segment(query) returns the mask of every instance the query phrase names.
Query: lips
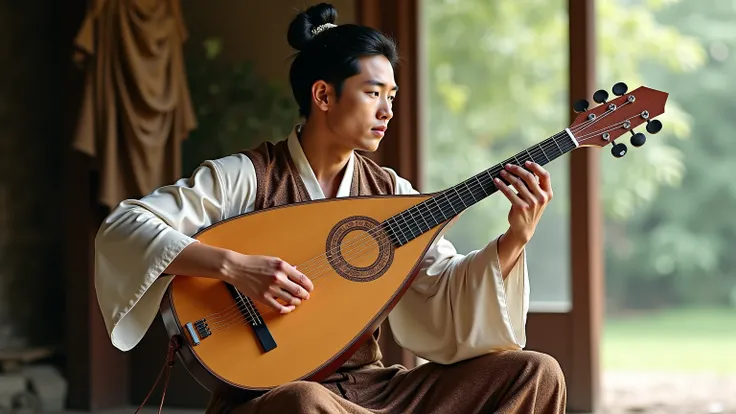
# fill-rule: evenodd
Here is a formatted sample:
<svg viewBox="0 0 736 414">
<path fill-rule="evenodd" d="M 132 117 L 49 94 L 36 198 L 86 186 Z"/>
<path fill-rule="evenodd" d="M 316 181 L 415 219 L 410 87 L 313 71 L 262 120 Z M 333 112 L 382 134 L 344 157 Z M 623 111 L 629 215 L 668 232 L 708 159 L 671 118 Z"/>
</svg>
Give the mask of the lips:
<svg viewBox="0 0 736 414">
<path fill-rule="evenodd" d="M 387 128 L 386 126 L 378 126 L 371 129 L 374 131 L 376 131 L 385 132 Z"/>
</svg>

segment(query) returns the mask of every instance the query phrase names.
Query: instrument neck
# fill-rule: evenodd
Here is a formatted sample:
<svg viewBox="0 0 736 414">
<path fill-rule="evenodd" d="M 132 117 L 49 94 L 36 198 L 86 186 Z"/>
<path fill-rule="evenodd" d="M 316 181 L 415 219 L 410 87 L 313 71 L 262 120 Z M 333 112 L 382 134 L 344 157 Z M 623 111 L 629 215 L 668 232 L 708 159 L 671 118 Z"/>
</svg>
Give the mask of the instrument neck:
<svg viewBox="0 0 736 414">
<path fill-rule="evenodd" d="M 549 138 L 522 151 L 494 166 L 479 173 L 456 185 L 438 193 L 430 198 L 386 220 L 383 224 L 389 236 L 396 246 L 400 246 L 416 238 L 440 224 L 452 219 L 468 208 L 498 191 L 493 179 L 500 178 L 500 172 L 506 164 L 518 165 L 523 167 L 526 161 L 531 161 L 541 165 L 545 165 L 578 147 L 578 143 L 568 128 Z"/>
</svg>

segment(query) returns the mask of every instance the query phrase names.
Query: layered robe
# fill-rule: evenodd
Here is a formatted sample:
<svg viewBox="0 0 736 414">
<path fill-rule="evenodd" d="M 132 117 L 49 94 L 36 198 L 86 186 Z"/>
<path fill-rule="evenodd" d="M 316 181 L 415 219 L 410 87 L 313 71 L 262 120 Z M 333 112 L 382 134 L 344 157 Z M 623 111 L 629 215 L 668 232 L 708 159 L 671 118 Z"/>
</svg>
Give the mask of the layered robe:
<svg viewBox="0 0 736 414">
<path fill-rule="evenodd" d="M 191 236 L 204 228 L 227 218 L 269 206 L 325 197 L 299 142 L 296 127 L 287 139 L 275 145 L 265 143 L 258 149 L 204 162 L 191 176 L 159 189 L 139 200 L 127 200 L 119 204 L 103 222 L 96 239 L 95 283 L 100 307 L 113 345 L 124 351 L 131 350 L 141 339 L 157 314 L 163 294 L 174 276 L 161 274 L 185 246 L 198 242 Z M 506 278 L 502 276 L 497 249 L 498 237 L 480 249 L 465 255 L 459 254 L 444 236 L 435 242 L 423 259 L 416 279 L 387 317 L 397 344 L 432 363 L 429 367 L 463 364 L 482 356 L 520 350 L 526 345 L 525 327 L 529 300 L 529 288 L 525 253 L 523 252 Z M 366 157 L 353 152 L 347 164 L 336 197 L 373 193 L 417 194 L 412 185 L 389 168 L 379 167 Z M 357 384 L 356 395 L 370 388 L 365 385 L 384 379 L 398 378 L 396 374 L 407 371 L 402 367 L 386 368 L 381 365 L 376 333 L 337 373 L 324 383 L 347 401 L 349 384 Z M 356 368 L 367 378 L 356 382 Z M 409 389 L 404 397 L 417 392 Z"/>
</svg>

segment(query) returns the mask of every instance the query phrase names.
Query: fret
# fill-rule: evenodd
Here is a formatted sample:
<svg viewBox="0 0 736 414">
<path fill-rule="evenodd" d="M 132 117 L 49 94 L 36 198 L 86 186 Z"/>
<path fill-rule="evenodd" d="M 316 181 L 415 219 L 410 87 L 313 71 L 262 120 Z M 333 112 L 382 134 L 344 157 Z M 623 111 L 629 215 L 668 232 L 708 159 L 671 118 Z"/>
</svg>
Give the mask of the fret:
<svg viewBox="0 0 736 414">
<path fill-rule="evenodd" d="M 560 152 L 560 154 L 564 154 L 564 151 L 562 150 L 557 142 L 556 138 L 553 138 L 552 140 L 555 144 Z"/>
<path fill-rule="evenodd" d="M 467 189 L 471 196 L 473 200 L 472 199 L 474 205 L 476 203 L 480 200 L 478 200 L 473 192 L 474 190 L 468 185 L 468 181 L 467 180 L 463 182 L 464 185 Z M 482 190 L 482 185 L 481 188 Z"/>
<path fill-rule="evenodd" d="M 426 221 L 425 216 L 421 211 L 421 206 L 425 205 L 423 204 L 425 203 L 421 203 L 417 205 L 417 210 L 419 213 L 420 217 L 424 222 L 428 229 L 428 230 L 435 226 L 433 225 L 431 225 Z M 436 222 L 435 225 L 437 224 Z"/>
<path fill-rule="evenodd" d="M 396 243 L 400 245 L 404 244 L 407 240 L 402 241 L 398 232 L 396 231 L 398 227 L 390 222 L 395 221 L 392 216 L 391 218 L 387 219 L 384 224 L 388 226 L 388 228 L 391 232 Z"/>
<path fill-rule="evenodd" d="M 402 226 L 401 222 L 397 219 L 396 221 L 399 226 L 401 229 L 403 235 L 407 242 L 415 237 L 411 231 L 411 229 L 406 222 L 403 216 L 403 213 L 402 213 L 398 215 L 398 218 L 405 223 Z M 404 230 L 408 230 L 409 232 L 408 237 L 406 231 Z"/>
<path fill-rule="evenodd" d="M 438 197 L 434 196 L 436 197 L 432 197 L 432 199 L 440 212 L 441 213 L 442 213 L 444 221 L 445 220 L 447 220 L 447 216 L 444 213 L 442 209 L 438 203 L 436 199 Z"/>
<path fill-rule="evenodd" d="M 423 232 L 427 230 L 422 230 L 421 227 L 414 217 L 414 215 L 411 211 L 413 207 L 409 209 L 408 210 L 409 214 L 412 220 L 417 226 L 417 228 L 420 232 L 420 234 L 425 233 Z"/>
<path fill-rule="evenodd" d="M 409 227 L 410 233 L 413 237 L 413 238 L 418 236 L 422 234 L 422 230 L 417 227 L 415 233 L 415 227 L 411 224 L 412 222 L 416 223 L 411 215 L 410 209 L 401 213 L 402 219 L 407 225 Z M 412 220 L 412 221 L 411 221 L 407 220 L 407 215 Z"/>
<path fill-rule="evenodd" d="M 478 183 L 480 187 L 483 192 L 484 196 L 488 196 L 489 194 L 485 189 L 485 187 L 483 183 L 482 183 L 478 177 L 478 175 L 474 176 L 474 177 Z"/>
<path fill-rule="evenodd" d="M 389 222 L 389 220 L 385 220 L 387 221 L 383 224 L 383 227 L 385 231 L 389 238 L 396 240 L 397 242 L 399 241 L 392 227 Z"/>
<path fill-rule="evenodd" d="M 536 147 L 538 147 L 540 150 L 546 161 L 545 160 L 545 164 L 550 162 L 551 161 L 547 155 L 546 154 L 542 145 L 541 144 L 537 144 Z"/>
<path fill-rule="evenodd" d="M 528 149 L 526 149 L 524 150 L 527 155 L 528 156 L 530 161 L 537 163 L 538 162 L 534 160 L 533 156 L 529 153 Z"/>
<path fill-rule="evenodd" d="M 452 203 L 449 199 L 447 195 L 447 192 L 444 192 L 445 198 L 448 202 L 450 205 L 451 209 L 452 209 L 454 214 L 458 214 L 458 212 L 457 212 L 452 204 Z"/>
<path fill-rule="evenodd" d="M 469 207 L 465 204 L 465 203 L 462 197 L 457 190 L 457 187 L 455 186 L 453 187 L 452 187 L 455 193 L 458 197 L 462 203 L 465 208 Z"/>
<path fill-rule="evenodd" d="M 475 196 L 474 191 L 475 191 L 468 183 L 469 180 L 465 180 L 462 184 L 465 188 L 469 194 L 471 199 L 468 199 L 468 203 L 466 204 L 472 205 L 478 202 L 480 200 Z"/>
<path fill-rule="evenodd" d="M 488 176 L 490 181 L 493 185 L 495 188 L 495 183 L 493 182 L 494 176 L 490 169 L 485 171 Z M 494 170 L 497 167 L 493 167 Z"/>
<path fill-rule="evenodd" d="M 403 241 L 402 244 L 408 243 L 409 239 L 404 232 L 403 229 L 396 219 L 394 219 L 394 226 L 399 229 L 400 232 L 402 237 L 403 237 Z"/>
</svg>

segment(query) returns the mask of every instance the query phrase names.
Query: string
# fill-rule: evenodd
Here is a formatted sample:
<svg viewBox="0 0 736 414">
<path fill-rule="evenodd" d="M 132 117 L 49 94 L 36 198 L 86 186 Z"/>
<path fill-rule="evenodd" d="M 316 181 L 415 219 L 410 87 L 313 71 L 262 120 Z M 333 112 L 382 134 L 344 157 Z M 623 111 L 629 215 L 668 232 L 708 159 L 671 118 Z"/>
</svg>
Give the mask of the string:
<svg viewBox="0 0 736 414">
<path fill-rule="evenodd" d="M 455 186 L 439 195 L 445 195 L 445 199 L 441 202 L 445 205 L 441 206 L 434 200 L 440 212 L 442 212 L 443 216 L 447 219 L 444 215 L 444 211 L 449 203 L 449 205 L 455 214 L 458 212 L 454 210 L 453 201 L 450 201 L 445 193 L 450 190 L 455 192 L 465 208 L 469 207 L 465 203 L 463 198 L 469 193 L 474 200 L 474 203 L 478 201 L 473 193 L 474 189 L 471 189 L 467 184 L 468 180 L 474 179 L 478 182 L 478 186 L 482 189 L 486 196 L 489 195 L 483 186 L 483 185 L 478 179 L 477 175 L 466 180 L 462 183 L 459 184 L 465 184 L 465 188 L 461 188 L 461 192 L 465 192 L 465 195 L 461 195 L 458 191 L 456 186 Z M 536 148 L 532 148 L 532 153 L 539 155 L 540 150 L 542 155 L 549 163 L 550 161 L 549 157 L 546 154 L 544 150 L 544 145 L 549 145 L 550 141 L 556 145 L 560 151 L 560 155 L 554 158 L 556 158 L 564 154 L 567 151 L 562 151 L 555 139 L 559 138 L 565 135 L 564 133 L 559 133 L 547 140 L 546 140 L 541 144 L 536 146 Z M 395 230 L 392 226 L 389 220 L 394 219 L 395 221 L 395 217 L 391 217 L 390 219 L 380 225 L 369 231 L 361 237 L 357 238 L 347 245 L 349 246 L 358 244 L 359 247 L 366 247 L 361 245 L 357 242 L 364 240 L 374 234 L 374 232 L 383 229 L 385 224 L 389 224 L 389 229 L 393 230 L 395 235 Z M 588 126 L 594 124 L 598 122 L 606 116 L 613 112 L 613 110 L 609 110 L 609 111 L 594 119 L 590 119 L 570 129 L 577 131 L 576 132 L 583 129 L 587 129 Z M 419 211 L 419 207 L 425 203 L 421 202 L 405 211 L 410 213 L 410 217 L 420 232 L 420 234 L 423 232 L 413 213 L 411 210 L 415 208 Z M 228 314 L 227 309 L 223 309 L 223 310 L 216 313 L 213 322 L 220 318 L 220 322 L 224 322 L 233 319 L 226 314 Z M 251 322 L 258 322 L 256 316 L 254 316 L 248 311 L 250 315 L 246 317 L 242 315 L 235 309 L 231 309 L 237 314 L 236 319 L 246 319 Z M 332 250 L 315 257 L 309 260 L 298 266 L 303 269 L 305 267 L 304 263 L 312 262 L 320 257 L 338 249 L 345 247 L 341 245 Z M 326 262 L 321 262 L 319 267 L 310 269 L 311 270 L 321 270 L 326 267 L 330 267 L 329 261 Z M 419 216 L 421 219 L 427 226 L 428 230 L 435 226 L 429 225 L 420 211 L 419 212 Z M 401 217 L 404 222 L 413 234 L 410 235 L 414 236 L 412 227 L 407 223 L 402 212 Z M 528 149 L 524 151 L 531 160 L 535 160 L 534 156 L 530 154 Z M 586 137 L 590 135 L 596 135 L 601 131 L 597 131 L 581 136 L 580 138 Z M 326 275 L 318 275 L 312 279 L 313 282 L 325 276 Z M 434 215 L 437 211 L 432 208 L 427 210 Z M 578 143 L 592 138 L 585 138 L 583 139 L 578 139 Z M 511 157 L 520 165 L 516 156 Z M 408 239 L 401 229 L 403 235 L 408 243 Z M 630 102 L 628 101 L 620 106 L 622 107 Z M 209 326 L 217 326 L 217 322 L 216 322 Z M 627 119 L 628 120 L 635 118 L 637 116 L 634 116 Z M 243 296 L 239 295 L 242 301 Z M 377 241 L 381 244 L 381 239 Z M 268 311 L 263 313 L 268 315 Z M 347 259 L 345 254 L 342 255 Z M 239 305 L 235 306 L 240 309 Z M 608 130 L 616 129 L 616 127 Z M 507 161 L 511 161 L 510 157 Z M 245 307 L 249 308 L 252 306 L 247 306 Z M 245 303 L 240 303 L 245 306 Z M 222 320 L 223 316 L 226 319 Z M 623 125 L 623 122 L 619 124 Z M 383 233 L 387 235 L 389 233 Z M 362 250 L 357 252 L 359 253 L 363 250 Z M 231 305 L 232 308 L 235 305 Z M 234 312 L 228 312 L 231 314 Z M 305 266 L 308 268 L 310 266 Z M 475 182 L 473 185 L 475 186 Z M 502 163 L 505 164 L 506 162 Z"/>
<path fill-rule="evenodd" d="M 243 317 L 238 310 L 243 308 L 243 306 L 248 307 L 247 304 L 240 302 L 242 303 L 238 303 L 237 309 L 225 309 L 217 313 L 214 317 L 210 317 L 213 323 L 208 323 L 208 327 L 217 327 L 222 325 L 222 322 L 227 322 L 232 321 L 233 317 L 242 321 Z M 348 243 L 348 246 L 353 247 L 357 244 L 359 248 L 360 247 L 366 247 L 358 242 L 361 240 L 365 240 L 371 234 L 375 233 L 376 230 L 380 230 L 385 226 L 380 225 L 373 229 L 362 236 L 357 238 L 352 243 Z M 471 188 L 471 187 L 467 185 L 459 191 L 465 195 L 461 196 L 459 192 L 455 188 L 454 190 L 462 200 L 462 197 L 466 197 L 469 192 L 472 196 L 472 192 L 479 187 L 483 188 L 481 183 L 478 181 L 478 185 L 473 184 L 475 188 Z M 436 214 L 438 209 L 445 209 L 446 211 L 448 205 L 452 206 L 452 202 L 446 196 L 444 201 L 443 199 L 441 205 L 437 203 L 437 210 L 433 207 L 429 208 L 428 211 L 433 214 Z M 353 249 L 347 249 L 346 253 L 342 255 L 348 260 L 356 257 L 355 253 L 358 253 L 360 258 L 364 252 L 362 248 L 356 252 L 354 248 Z M 531 152 L 538 156 L 539 156 L 541 152 L 544 157 L 549 161 L 550 161 L 544 152 L 544 144 L 538 148 L 540 149 L 533 148 Z M 311 270 L 320 270 L 320 271 L 326 267 L 330 267 L 329 262 L 321 262 L 319 267 L 315 268 L 311 268 Z M 421 231 L 421 227 L 418 223 L 413 213 L 412 213 L 411 217 L 414 222 L 417 226 L 417 229 Z M 326 275 L 323 274 L 319 274 L 311 279 L 313 282 L 320 279 Z M 544 143 L 548 148 L 548 152 L 552 146 L 552 142 L 546 142 Z M 250 322 L 255 321 L 255 317 L 246 317 L 244 318 Z M 432 227 L 423 218 L 420 214 L 421 219 L 428 225 L 428 229 Z M 561 133 L 553 138 L 559 138 L 565 134 Z M 385 222 L 389 225 L 389 227 L 393 229 L 390 221 Z M 530 158 L 534 159 L 534 156 L 531 155 L 527 149 L 527 154 L 530 155 Z M 264 313 L 264 315 L 274 311 L 270 310 Z M 384 240 L 380 240 L 377 242 L 386 242 L 385 238 Z M 560 155 L 562 155 L 566 152 L 562 151 L 561 150 Z M 483 189 L 486 195 L 489 193 Z M 507 160 L 511 162 L 511 157 Z M 316 259 L 310 259 L 311 262 Z M 559 146 L 556 142 L 554 145 Z M 338 248 L 346 246 L 345 245 L 338 247 Z M 302 268 L 305 266 L 297 266 Z M 453 211 L 456 212 L 454 208 L 453 206 Z M 470 177 L 477 179 L 477 177 Z M 419 205 L 413 207 L 419 207 Z M 225 312 L 229 310 L 231 312 Z M 474 196 L 473 197 L 477 201 Z"/>
<path fill-rule="evenodd" d="M 580 125 L 573 128 L 573 129 L 578 130 L 584 129 L 588 126 L 597 122 L 609 114 L 613 111 L 609 111 L 596 119 L 589 120 L 585 122 Z M 417 229 L 421 231 L 421 227 L 414 216 L 413 212 L 410 216 L 412 220 L 417 227 Z M 367 238 L 373 231 L 370 231 L 370 232 L 362 237 L 355 240 L 350 244 L 358 244 L 359 240 Z M 545 152 L 544 151 L 544 146 L 540 144 L 539 149 L 544 157 L 546 158 L 548 162 L 550 161 Z M 478 201 L 477 200 L 473 194 L 473 189 L 472 189 L 466 185 L 467 191 L 474 199 L 474 201 Z M 458 193 L 457 188 L 458 187 L 453 187 L 452 190 L 460 197 L 460 201 L 464 203 L 462 196 Z M 426 221 L 422 215 L 420 213 L 420 217 L 424 222 L 426 226 L 427 224 L 428 229 L 432 227 Z M 536 158 L 530 154 L 528 150 L 525 150 L 526 154 L 528 155 L 530 159 L 534 160 Z M 456 213 L 453 206 L 451 201 L 446 197 L 446 200 L 448 204 L 452 207 L 454 212 Z M 329 263 L 326 263 L 322 262 L 320 267 L 324 267 L 329 266 Z M 443 205 L 442 207 L 438 205 L 438 208 L 440 208 L 440 211 L 444 211 L 442 209 L 446 208 L 447 204 Z M 315 281 L 323 277 L 323 276 L 318 275 L 317 277 L 313 278 L 313 281 Z M 220 313 L 219 318 L 221 318 L 227 315 L 222 313 L 222 311 L 218 312 Z M 538 155 L 539 155 L 535 147 L 531 150 Z M 595 135 L 598 133 L 595 132 L 587 134 L 584 136 L 591 135 Z M 555 136 L 554 135 L 553 139 L 558 138 L 563 134 L 559 134 Z M 251 321 L 252 321 L 256 318 L 254 315 L 253 319 L 249 317 L 247 319 Z M 482 183 L 479 182 L 480 187 L 487 193 L 483 187 L 482 188 Z M 379 229 L 384 226 L 378 226 L 375 230 Z M 435 213 L 437 212 L 429 209 L 430 212 Z M 477 180 L 477 176 L 473 176 L 475 177 L 471 177 L 471 179 L 474 178 Z M 418 207 L 422 204 L 421 203 L 418 205 L 414 207 Z M 466 190 L 464 188 L 460 190 L 462 191 Z M 316 258 L 309 260 L 312 261 L 316 259 Z M 632 117 L 628 119 L 632 119 L 634 117 Z M 445 200 L 443 200 L 443 203 L 445 203 Z M 406 225 L 406 220 L 404 220 L 404 221 Z M 516 159 L 515 155 L 513 158 Z M 229 319 L 231 318 L 225 318 L 227 319 L 225 320 Z M 510 162 L 511 158 L 509 158 Z M 465 183 L 467 183 L 467 179 Z M 343 255 L 344 257 L 347 255 Z M 553 143 L 557 144 L 556 142 Z M 467 207 L 467 205 L 464 206 Z M 240 308 L 240 306 L 237 307 Z M 590 138 L 585 138 L 588 139 Z M 402 233 L 403 235 L 403 230 Z M 344 246 L 339 246 L 342 247 Z M 249 312 L 250 314 L 250 309 Z"/>
<path fill-rule="evenodd" d="M 240 314 L 238 310 L 242 309 L 242 307 L 251 308 L 246 304 L 238 301 L 237 305 L 231 305 L 231 307 L 236 307 L 236 309 L 224 309 L 208 317 L 208 318 L 213 320 L 212 324 L 208 323 L 209 327 L 217 326 L 217 322 L 222 322 L 224 317 L 224 321 L 231 320 L 232 315 L 240 318 Z M 356 252 L 354 248 L 356 244 L 359 247 L 365 247 L 360 242 L 371 236 L 378 230 L 385 229 L 385 225 L 380 225 L 358 238 L 347 244 L 350 249 L 344 249 L 346 244 L 331 250 L 333 251 L 339 248 L 346 250 L 346 253 L 342 255 L 347 259 L 356 257 L 356 255 L 351 253 L 363 253 L 361 249 Z M 559 143 L 551 141 L 567 134 L 564 133 L 560 133 L 555 136 L 542 143 L 538 148 L 533 148 L 531 152 L 538 156 L 541 155 L 540 154 L 546 158 L 548 162 L 550 161 L 544 150 L 546 145 L 548 151 L 554 148 L 553 145 L 559 147 Z M 435 216 L 438 210 L 443 212 L 443 218 L 444 216 L 444 210 L 446 210 L 448 205 L 452 208 L 454 213 L 457 213 L 453 206 L 453 202 L 444 194 L 446 198 L 439 203 L 435 202 L 437 208 L 431 207 L 427 210 Z M 487 196 L 488 193 L 483 186 L 483 184 L 478 181 L 477 176 L 469 178 L 471 179 L 475 178 L 478 184 L 474 183 L 473 184 L 474 189 L 467 185 L 467 179 L 464 183 L 465 187 L 461 188 L 460 192 L 464 194 L 465 198 L 469 194 L 477 201 L 473 193 L 479 186 Z M 420 216 L 425 223 L 429 228 L 434 227 L 428 225 L 421 215 L 420 204 L 419 204 L 407 210 L 411 213 L 411 218 L 417 226 L 417 229 L 421 231 L 421 227 L 416 220 L 414 214 L 411 210 L 415 208 L 419 210 Z M 311 271 L 320 270 L 320 271 L 326 267 L 330 267 L 330 263 L 324 261 L 320 263 L 318 267 L 308 267 Z M 326 275 L 319 274 L 311 279 L 313 282 L 320 279 Z M 384 224 L 388 224 L 390 229 L 395 233 L 395 227 L 391 224 L 390 219 Z M 464 203 L 462 197 L 455 187 L 453 191 L 460 197 L 460 201 L 467 207 Z M 325 254 L 323 254 L 303 263 L 312 262 Z M 255 321 L 255 317 L 248 317 L 247 320 L 251 321 Z M 501 168 L 497 166 L 498 167 L 494 167 L 496 174 Z M 407 240 L 408 238 L 402 229 L 401 233 Z M 526 150 L 531 159 L 536 159 Z M 302 265 L 304 264 L 296 266 L 302 269 L 306 266 Z M 560 149 L 560 155 L 562 155 L 566 152 Z M 513 158 L 518 162 L 515 155 L 514 157 L 508 159 L 509 162 Z M 410 230 L 413 236 L 413 230 Z M 395 221 L 394 217 L 390 218 Z M 386 243 L 386 240 L 382 241 Z M 267 312 L 263 313 L 267 315 Z M 250 310 L 248 310 L 249 314 Z"/>
<path fill-rule="evenodd" d="M 251 322 L 254 320 L 249 317 L 242 315 L 238 314 L 233 317 L 226 318 L 219 323 L 213 323 L 212 326 L 216 328 L 221 326 L 227 329 L 233 326 L 235 321 L 239 322 L 245 320 Z M 417 221 L 412 215 L 412 220 L 417 224 L 418 228 L 420 228 Z M 323 276 L 318 276 L 313 279 L 315 280 L 319 279 Z M 595 132 L 587 135 L 595 135 Z M 265 314 L 271 313 L 267 311 L 263 313 Z M 472 191 L 469 187 L 467 191 Z M 217 331 L 222 331 L 222 329 L 217 329 Z M 426 221 L 426 219 L 424 224 L 428 224 Z M 455 189 L 456 193 L 458 191 Z M 632 119 L 632 117 L 628 119 Z M 527 153 L 529 155 L 528 150 Z M 591 138 L 586 138 L 589 139 Z"/>
</svg>

